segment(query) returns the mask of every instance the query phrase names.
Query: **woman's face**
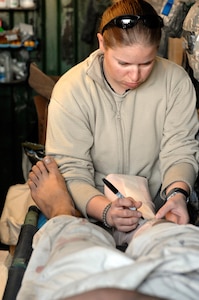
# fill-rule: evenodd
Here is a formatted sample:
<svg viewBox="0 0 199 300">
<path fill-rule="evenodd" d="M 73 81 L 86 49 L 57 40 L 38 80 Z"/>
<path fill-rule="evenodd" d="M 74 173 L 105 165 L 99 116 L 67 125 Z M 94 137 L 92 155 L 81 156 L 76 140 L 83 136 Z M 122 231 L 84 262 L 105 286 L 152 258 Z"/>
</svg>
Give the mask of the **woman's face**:
<svg viewBox="0 0 199 300">
<path fill-rule="evenodd" d="M 105 48 L 103 42 L 103 36 L 98 33 L 99 47 L 104 53 L 104 61 L 103 66 L 105 75 L 107 80 L 116 93 L 123 94 L 126 90 L 131 89 L 135 89 L 139 87 L 142 83 L 146 81 L 150 74 L 153 68 L 155 62 L 155 58 L 157 53 L 157 46 L 147 46 L 138 44 L 127 46 L 113 48 Z"/>
</svg>

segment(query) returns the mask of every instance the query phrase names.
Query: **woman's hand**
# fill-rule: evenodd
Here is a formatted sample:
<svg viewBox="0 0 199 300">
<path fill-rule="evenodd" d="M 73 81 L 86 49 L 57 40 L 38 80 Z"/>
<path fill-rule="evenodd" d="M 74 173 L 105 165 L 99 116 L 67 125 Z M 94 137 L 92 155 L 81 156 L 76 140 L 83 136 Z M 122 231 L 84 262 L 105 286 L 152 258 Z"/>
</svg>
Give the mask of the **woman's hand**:
<svg viewBox="0 0 199 300">
<path fill-rule="evenodd" d="M 187 224 L 189 221 L 189 215 L 188 213 L 186 199 L 184 195 L 180 193 L 177 193 L 177 194 L 168 200 L 159 210 L 156 215 L 156 218 L 159 219 L 164 218 L 175 223 L 180 224 Z"/>
<path fill-rule="evenodd" d="M 119 198 L 112 202 L 112 204 L 107 214 L 106 218 L 107 222 L 111 227 L 115 227 L 118 231 L 124 232 L 128 232 L 135 229 L 137 227 L 140 217 L 142 216 L 141 212 L 137 211 L 141 206 L 143 204 L 139 201 L 135 201 L 134 199 L 130 197 L 125 197 L 127 198 Z M 136 208 L 136 210 L 131 210 L 132 207 Z"/>
</svg>

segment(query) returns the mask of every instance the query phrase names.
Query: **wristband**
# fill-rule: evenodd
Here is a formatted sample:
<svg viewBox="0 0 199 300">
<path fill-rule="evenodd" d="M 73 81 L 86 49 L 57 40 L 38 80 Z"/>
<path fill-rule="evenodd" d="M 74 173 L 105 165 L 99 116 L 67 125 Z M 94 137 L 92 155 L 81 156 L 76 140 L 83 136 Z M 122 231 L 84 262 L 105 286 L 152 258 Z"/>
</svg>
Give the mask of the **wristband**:
<svg viewBox="0 0 199 300">
<path fill-rule="evenodd" d="M 181 188 L 173 188 L 173 189 L 169 191 L 169 192 L 166 196 L 166 201 L 167 201 L 174 196 L 179 193 L 183 194 L 186 198 L 186 200 L 187 204 L 189 200 L 189 196 L 188 192 Z"/>
<path fill-rule="evenodd" d="M 110 208 L 112 203 L 111 202 L 104 208 L 102 216 L 102 221 L 105 226 L 105 227 L 109 228 L 113 228 L 107 223 L 107 214 Z"/>
</svg>

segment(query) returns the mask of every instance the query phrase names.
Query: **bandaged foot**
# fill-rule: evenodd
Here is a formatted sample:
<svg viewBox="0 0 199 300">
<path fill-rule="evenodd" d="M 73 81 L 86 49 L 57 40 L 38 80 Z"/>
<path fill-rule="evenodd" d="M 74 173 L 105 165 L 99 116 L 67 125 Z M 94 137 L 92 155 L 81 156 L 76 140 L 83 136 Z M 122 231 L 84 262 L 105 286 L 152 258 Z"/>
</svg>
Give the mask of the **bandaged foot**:
<svg viewBox="0 0 199 300">
<path fill-rule="evenodd" d="M 49 219 L 56 216 L 61 215 L 69 215 L 76 216 L 76 211 L 72 200 L 67 190 L 65 182 L 63 177 L 59 171 L 58 167 L 55 161 L 52 157 L 47 156 L 41 161 L 37 162 L 37 164 L 32 167 L 32 171 L 30 172 L 29 177 L 28 184 L 31 191 L 31 195 L 33 199 L 45 216 Z"/>
</svg>

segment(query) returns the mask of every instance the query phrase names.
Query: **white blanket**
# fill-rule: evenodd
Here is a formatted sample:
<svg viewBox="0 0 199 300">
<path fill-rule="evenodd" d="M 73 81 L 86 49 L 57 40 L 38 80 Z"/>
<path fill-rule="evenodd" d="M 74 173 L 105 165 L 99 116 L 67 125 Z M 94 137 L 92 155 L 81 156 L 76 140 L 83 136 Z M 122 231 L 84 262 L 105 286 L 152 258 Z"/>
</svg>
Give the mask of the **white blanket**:
<svg viewBox="0 0 199 300">
<path fill-rule="evenodd" d="M 8 269 L 11 263 L 12 258 L 9 252 L 9 251 L 2 250 L 1 252 L 0 250 L 0 299 L 4 298 L 3 297 L 4 292 L 8 276 Z"/>
<path fill-rule="evenodd" d="M 199 290 L 199 229 L 191 225 L 178 225 L 170 223 L 164 223 L 157 225 L 151 227 L 150 223 L 144 224 L 149 227 L 141 234 L 141 229 L 135 234 L 133 239 L 128 248 L 125 254 L 114 248 L 114 241 L 112 237 L 102 229 L 88 222 L 84 219 L 77 219 L 73 217 L 65 216 L 60 216 L 48 221 L 43 227 L 35 236 L 34 241 L 34 250 L 22 283 L 22 287 L 16 300 L 33 299 L 45 300 L 44 299 L 53 300 L 60 299 L 96 288 L 105 287 L 113 287 L 129 289 L 137 289 L 148 294 L 163 297 L 167 299 L 194 300 L 198 300 Z"/>
<path fill-rule="evenodd" d="M 10 187 L 7 194 L 2 214 L 0 220 L 0 240 L 3 244 L 10 245 L 16 245 L 18 240 L 22 224 L 24 223 L 24 220 L 30 206 L 35 204 L 31 197 L 30 190 L 27 183 L 25 184 L 17 184 Z"/>
</svg>

